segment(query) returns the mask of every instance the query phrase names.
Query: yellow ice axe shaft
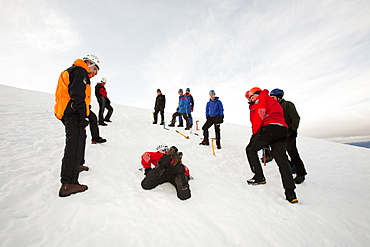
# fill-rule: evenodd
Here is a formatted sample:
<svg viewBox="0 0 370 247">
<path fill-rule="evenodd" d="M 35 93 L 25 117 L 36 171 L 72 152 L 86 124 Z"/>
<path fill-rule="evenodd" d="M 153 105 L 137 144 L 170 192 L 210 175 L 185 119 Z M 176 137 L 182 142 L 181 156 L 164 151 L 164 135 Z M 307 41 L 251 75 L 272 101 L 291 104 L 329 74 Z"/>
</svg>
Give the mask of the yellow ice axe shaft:
<svg viewBox="0 0 370 247">
<path fill-rule="evenodd" d="M 216 156 L 215 149 L 215 147 L 214 142 L 215 138 L 211 138 L 211 142 L 212 152 L 213 156 Z"/>
<path fill-rule="evenodd" d="M 189 136 L 187 136 L 180 132 L 176 130 L 177 134 L 178 133 L 187 139 L 190 139 Z"/>
</svg>

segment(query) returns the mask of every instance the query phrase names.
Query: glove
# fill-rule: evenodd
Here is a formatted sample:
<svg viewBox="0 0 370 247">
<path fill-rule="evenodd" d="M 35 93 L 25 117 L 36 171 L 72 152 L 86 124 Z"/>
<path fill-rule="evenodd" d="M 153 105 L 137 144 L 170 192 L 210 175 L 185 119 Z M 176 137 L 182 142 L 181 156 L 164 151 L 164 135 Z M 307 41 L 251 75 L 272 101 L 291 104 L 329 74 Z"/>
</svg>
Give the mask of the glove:
<svg viewBox="0 0 370 247">
<path fill-rule="evenodd" d="M 80 116 L 80 120 L 79 125 L 80 127 L 84 127 L 88 126 L 89 122 L 86 118 L 86 116 Z"/>
<path fill-rule="evenodd" d="M 145 168 L 144 175 L 147 175 L 152 169 L 153 168 Z"/>
<path fill-rule="evenodd" d="M 289 139 L 295 139 L 297 136 L 297 131 L 293 130 L 291 130 L 289 134 L 288 140 Z"/>
<path fill-rule="evenodd" d="M 191 108 L 191 112 L 193 112 L 193 110 L 195 109 Z"/>
</svg>

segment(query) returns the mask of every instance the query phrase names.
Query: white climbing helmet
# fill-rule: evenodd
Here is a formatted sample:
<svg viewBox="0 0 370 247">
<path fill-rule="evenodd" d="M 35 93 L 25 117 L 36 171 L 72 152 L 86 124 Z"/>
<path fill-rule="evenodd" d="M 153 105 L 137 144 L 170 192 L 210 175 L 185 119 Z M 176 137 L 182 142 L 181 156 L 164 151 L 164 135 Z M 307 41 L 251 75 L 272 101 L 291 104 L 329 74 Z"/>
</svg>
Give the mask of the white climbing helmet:
<svg viewBox="0 0 370 247">
<path fill-rule="evenodd" d="M 102 82 L 106 83 L 107 82 L 107 78 L 106 77 L 102 77 L 101 79 L 101 83 Z"/>
<path fill-rule="evenodd" d="M 92 62 L 91 66 L 95 66 L 94 65 L 100 69 L 100 62 L 99 58 L 95 55 L 94 55 L 91 54 L 87 55 L 83 57 L 83 61 L 86 61 L 84 62 L 89 61 L 91 64 Z"/>
</svg>

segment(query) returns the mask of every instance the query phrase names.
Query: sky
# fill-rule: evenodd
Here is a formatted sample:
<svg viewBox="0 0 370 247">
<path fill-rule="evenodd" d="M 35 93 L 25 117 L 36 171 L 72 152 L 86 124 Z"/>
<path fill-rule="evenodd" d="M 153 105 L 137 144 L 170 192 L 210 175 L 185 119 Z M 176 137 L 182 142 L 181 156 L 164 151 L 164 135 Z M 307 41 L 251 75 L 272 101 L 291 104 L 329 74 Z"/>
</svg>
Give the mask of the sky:
<svg viewBox="0 0 370 247">
<path fill-rule="evenodd" d="M 177 126 L 166 131 L 159 125 L 150 124 L 150 110 L 116 104 L 115 120 L 107 126 L 99 128 L 101 137 L 108 139 L 105 144 L 92 144 L 89 128 L 87 132 L 85 164 L 90 170 L 79 174 L 79 182 L 88 185 L 88 191 L 62 198 L 58 197 L 61 161 L 65 143 L 65 132 L 63 124 L 52 114 L 53 94 L 37 92 L 0 85 L 0 132 L 2 139 L 0 143 L 0 241 L 2 247 L 35 246 L 108 247 L 209 247 L 248 247 L 252 246 L 271 247 L 297 246 L 301 247 L 324 246 L 347 246 L 364 247 L 369 245 L 370 217 L 369 171 L 370 149 L 301 136 L 297 139 L 300 154 L 308 174 L 304 183 L 297 185 L 296 192 L 299 203 L 293 204 L 286 202 L 279 172 L 275 161 L 269 162 L 263 169 L 267 184 L 258 186 L 247 185 L 246 180 L 253 176 L 246 158 L 245 149 L 251 134 L 243 125 L 225 123 L 221 125 L 222 149 L 216 149 L 216 156 L 212 155 L 211 146 L 199 146 L 200 138 Z M 190 174 L 194 179 L 190 180 L 191 198 L 184 201 L 178 200 L 174 187 L 167 182 L 150 191 L 143 190 L 140 185 L 144 177 L 141 167 L 141 155 L 148 151 L 154 151 L 158 145 L 175 145 L 183 154 L 182 162 L 189 168 Z M 191 138 L 186 139 L 175 132 L 175 128 Z M 210 137 L 214 137 L 214 129 L 210 128 Z"/>
<path fill-rule="evenodd" d="M 224 105 L 226 122 L 242 124 L 250 129 L 248 105 L 244 93 L 255 86 L 270 90 L 281 87 L 285 92 L 285 99 L 294 102 L 301 117 L 299 134 L 310 137 L 341 139 L 370 137 L 370 98 L 369 94 L 370 62 L 370 2 L 366 0 L 350 1 L 300 1 L 286 0 L 282 1 L 196 0 L 182 1 L 178 0 L 72 1 L 37 0 L 33 1 L 0 1 L 0 61 L 1 75 L 0 84 L 50 93 L 54 93 L 59 74 L 77 59 L 89 54 L 96 54 L 101 59 L 101 69 L 97 77 L 92 79 L 93 86 L 103 77 L 109 79 L 106 88 L 112 103 L 153 109 L 157 88 L 161 89 L 167 100 L 166 112 L 175 113 L 178 101 L 178 89 L 190 88 L 195 102 L 193 117 L 204 117 L 209 90 L 213 89 Z"/>
</svg>

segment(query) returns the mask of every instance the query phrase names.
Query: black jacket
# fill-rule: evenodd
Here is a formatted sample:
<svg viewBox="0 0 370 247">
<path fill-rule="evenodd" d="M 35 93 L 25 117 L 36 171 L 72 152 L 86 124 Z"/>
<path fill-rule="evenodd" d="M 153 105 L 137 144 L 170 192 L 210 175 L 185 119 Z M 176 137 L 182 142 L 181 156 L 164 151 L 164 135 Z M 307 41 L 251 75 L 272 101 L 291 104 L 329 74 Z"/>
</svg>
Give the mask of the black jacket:
<svg viewBox="0 0 370 247">
<path fill-rule="evenodd" d="M 166 108 L 165 107 L 166 102 L 165 95 L 161 94 L 159 96 L 158 94 L 156 98 L 154 110 L 157 110 L 162 111 Z"/>
</svg>

